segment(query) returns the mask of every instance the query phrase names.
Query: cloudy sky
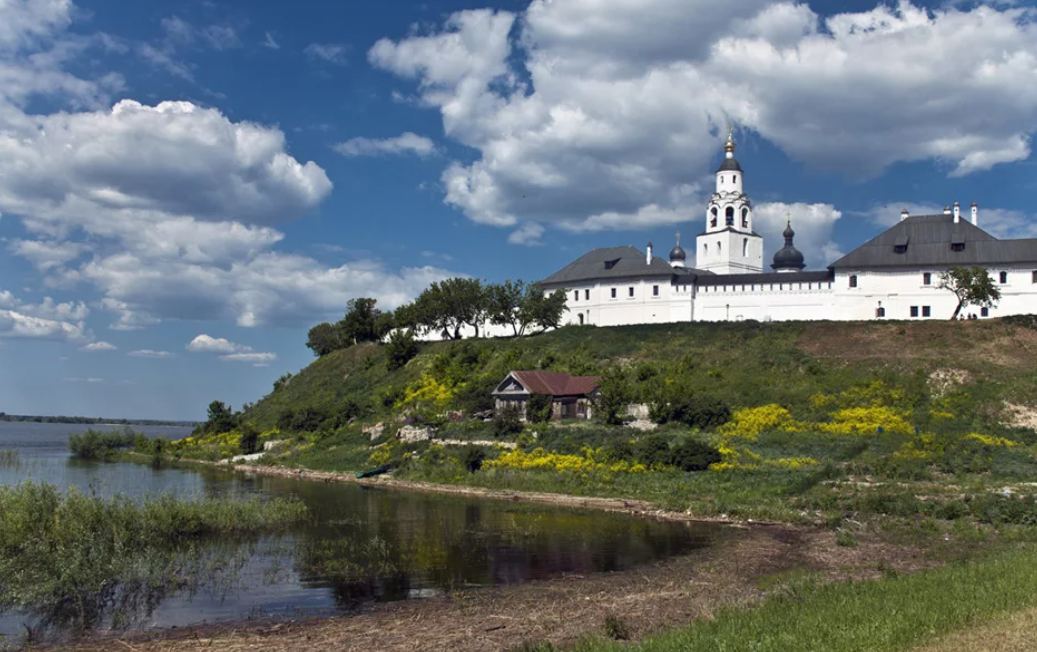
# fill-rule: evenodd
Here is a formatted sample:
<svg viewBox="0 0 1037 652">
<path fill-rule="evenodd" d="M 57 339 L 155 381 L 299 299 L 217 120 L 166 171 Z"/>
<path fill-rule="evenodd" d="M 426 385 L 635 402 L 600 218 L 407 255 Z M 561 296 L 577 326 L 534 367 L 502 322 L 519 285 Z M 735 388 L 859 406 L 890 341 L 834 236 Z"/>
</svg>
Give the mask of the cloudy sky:
<svg viewBox="0 0 1037 652">
<path fill-rule="evenodd" d="M 350 297 L 372 296 L 389 309 L 411 298 L 431 281 L 460 273 L 490 280 L 543 278 L 592 247 L 654 242 L 665 251 L 680 229 L 688 242 L 701 228 L 724 133 L 733 124 L 757 224 L 771 256 L 789 210 L 810 268 L 821 268 L 892 222 L 903 208 L 916 212 L 978 201 L 982 226 L 1001 237 L 1037 237 L 1032 136 L 1037 129 L 1037 11 L 1018 2 L 944 4 L 671 0 L 395 0 L 304 0 L 288 3 L 241 0 L 0 0 L 0 412 L 198 419 L 214 397 L 239 406 L 268 392 L 274 379 L 312 359 L 303 342 L 309 325 L 339 316 Z"/>
</svg>

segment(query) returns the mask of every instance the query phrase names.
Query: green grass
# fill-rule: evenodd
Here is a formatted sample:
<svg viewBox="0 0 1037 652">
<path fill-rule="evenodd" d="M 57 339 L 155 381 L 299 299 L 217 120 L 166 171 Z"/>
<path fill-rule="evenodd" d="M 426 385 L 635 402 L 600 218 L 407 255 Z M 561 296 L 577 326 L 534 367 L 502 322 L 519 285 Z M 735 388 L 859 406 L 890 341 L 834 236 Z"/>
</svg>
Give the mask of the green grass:
<svg viewBox="0 0 1037 652">
<path fill-rule="evenodd" d="M 168 496 L 150 497 L 139 501 L 120 496 L 105 498 L 85 495 L 72 487 L 65 494 L 49 484 L 26 482 L 17 486 L 0 487 L 0 610 L 33 614 L 42 624 L 87 629 L 109 616 L 115 619 L 132 607 L 147 603 L 146 596 L 178 588 L 188 579 L 189 570 L 201 560 L 202 549 L 197 546 L 221 537 L 247 535 L 282 529 L 308 517 L 306 507 L 298 500 L 278 499 L 268 501 L 207 498 L 188 500 Z"/>
<path fill-rule="evenodd" d="M 653 637 L 634 647 L 602 641 L 587 642 L 574 648 L 582 652 L 604 652 L 614 650 L 638 650 L 642 652 L 722 652 L 726 651 L 785 652 L 791 650 L 837 652 L 892 652 L 906 650 L 939 636 L 1037 605 L 1037 549 L 1028 548 L 1004 552 L 976 561 L 951 564 L 942 568 L 910 575 L 889 576 L 876 581 L 823 584 L 796 582 L 759 606 L 747 609 L 732 608 L 720 612 L 715 618 Z"/>
<path fill-rule="evenodd" d="M 18 468 L 20 465 L 20 456 L 18 451 L 4 450 L 0 450 L 0 468 Z"/>
</svg>

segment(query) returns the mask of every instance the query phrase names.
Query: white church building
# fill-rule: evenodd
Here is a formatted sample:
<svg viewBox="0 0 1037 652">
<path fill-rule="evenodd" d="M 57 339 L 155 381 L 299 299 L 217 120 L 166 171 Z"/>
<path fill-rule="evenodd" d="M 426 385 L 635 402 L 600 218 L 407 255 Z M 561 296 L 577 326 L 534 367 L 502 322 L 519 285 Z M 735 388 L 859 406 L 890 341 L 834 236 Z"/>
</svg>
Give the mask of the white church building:
<svg viewBox="0 0 1037 652">
<path fill-rule="evenodd" d="M 898 223 L 820 271 L 804 271 L 804 256 L 794 247 L 791 220 L 784 232 L 785 246 L 774 254 L 769 270 L 764 269 L 763 238 L 754 231 L 752 205 L 744 190 L 744 174 L 734 155 L 736 145 L 730 134 L 725 145 L 726 156 L 716 173 L 716 190 L 707 205 L 704 230 L 696 237 L 695 268 L 686 267 L 687 255 L 678 241 L 666 260 L 655 256 L 651 242 L 644 253 L 632 246 L 595 249 L 541 282 L 548 291 L 564 290 L 568 296 L 566 323 L 604 326 L 688 321 L 791 320 L 950 319 L 958 303 L 952 292 L 938 287 L 940 273 L 956 266 L 986 268 L 1001 290 L 1001 299 L 992 309 L 968 309 L 978 317 L 1037 313 L 1037 239 L 998 240 L 980 228 L 977 204 L 972 203 L 970 216 L 963 216 L 957 201 L 942 214 L 913 216 L 904 211 Z"/>
</svg>

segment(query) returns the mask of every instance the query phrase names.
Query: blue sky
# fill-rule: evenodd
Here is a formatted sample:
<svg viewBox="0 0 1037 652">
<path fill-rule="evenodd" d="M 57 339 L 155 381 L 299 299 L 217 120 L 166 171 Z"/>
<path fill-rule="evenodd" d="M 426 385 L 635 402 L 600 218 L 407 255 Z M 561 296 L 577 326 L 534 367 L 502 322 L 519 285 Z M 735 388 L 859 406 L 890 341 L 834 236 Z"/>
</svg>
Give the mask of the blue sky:
<svg viewBox="0 0 1037 652">
<path fill-rule="evenodd" d="M 490 280 L 543 278 L 592 247 L 652 242 L 665 253 L 680 229 L 686 244 L 700 231 L 725 129 L 733 124 L 757 227 L 773 254 L 788 211 L 810 268 L 821 268 L 897 219 L 900 210 L 931 211 L 955 201 L 980 205 L 980 225 L 1000 237 L 1035 237 L 1033 132 L 1037 129 L 1037 37 L 1033 9 L 1025 4 L 814 2 L 671 0 L 584 0 L 335 2 L 0 0 L 0 412 L 195 419 L 215 397 L 237 406 L 265 395 L 276 378 L 311 361 L 304 343 L 309 325 L 340 316 L 349 297 L 373 296 L 389 308 L 408 300 L 433 280 L 461 273 Z"/>
</svg>

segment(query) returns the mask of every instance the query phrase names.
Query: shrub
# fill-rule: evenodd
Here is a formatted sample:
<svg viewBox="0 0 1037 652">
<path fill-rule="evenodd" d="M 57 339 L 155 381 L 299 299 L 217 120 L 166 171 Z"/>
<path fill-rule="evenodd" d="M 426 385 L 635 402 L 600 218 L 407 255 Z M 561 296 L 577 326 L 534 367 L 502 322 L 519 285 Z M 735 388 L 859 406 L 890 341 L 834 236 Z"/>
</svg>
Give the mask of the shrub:
<svg viewBox="0 0 1037 652">
<path fill-rule="evenodd" d="M 630 640 L 630 632 L 628 627 L 624 621 L 614 615 L 610 614 L 605 619 L 604 627 L 607 638 L 619 641 Z"/>
<path fill-rule="evenodd" d="M 626 439 L 617 439 L 608 443 L 603 449 L 603 453 L 606 460 L 610 462 L 632 462 L 636 457 L 636 452 L 630 441 Z"/>
<path fill-rule="evenodd" d="M 705 430 L 714 430 L 731 420 L 731 411 L 727 404 L 717 397 L 706 395 L 690 395 L 664 403 L 655 404 L 652 410 L 652 419 L 658 423 L 681 423 L 690 427 L 695 427 Z"/>
<path fill-rule="evenodd" d="M 656 468 L 669 465 L 671 461 L 671 453 L 668 439 L 665 435 L 657 434 L 653 434 L 645 437 L 640 440 L 637 445 L 637 460 L 649 468 Z"/>
<path fill-rule="evenodd" d="M 718 450 L 709 445 L 690 438 L 686 438 L 670 451 L 670 457 L 669 464 L 686 472 L 693 472 L 707 470 L 710 465 L 721 462 L 722 458 Z"/>
<path fill-rule="evenodd" d="M 552 401 L 549 397 L 538 394 L 532 394 L 528 402 L 526 410 L 527 420 L 531 423 L 546 423 L 550 421 L 552 414 Z"/>
<path fill-rule="evenodd" d="M 90 429 L 83 433 L 70 435 L 68 442 L 68 449 L 74 457 L 86 460 L 105 460 L 110 459 L 116 450 L 133 447 L 137 437 L 130 429 L 123 432 L 101 432 Z"/>
<path fill-rule="evenodd" d="M 386 367 L 390 371 L 403 367 L 418 354 L 419 346 L 411 330 L 407 329 L 399 329 L 392 332 L 386 345 Z"/>
<path fill-rule="evenodd" d="M 297 411 L 290 409 L 286 410 L 278 417 L 277 428 L 284 432 L 314 432 L 320 429 L 328 417 L 323 411 L 312 407 L 308 407 Z"/>
<path fill-rule="evenodd" d="M 486 458 L 485 452 L 480 448 L 476 446 L 468 446 L 465 450 L 462 461 L 466 469 L 473 474 L 480 470 Z"/>
<path fill-rule="evenodd" d="M 520 413 L 517 407 L 509 405 L 498 411 L 493 420 L 493 432 L 498 437 L 504 437 L 519 433 L 523 430 L 523 425 L 520 418 Z"/>
<path fill-rule="evenodd" d="M 240 439 L 240 449 L 242 454 L 248 455 L 257 452 L 259 447 L 258 442 L 260 433 L 252 423 L 244 423 L 239 427 Z"/>
</svg>

